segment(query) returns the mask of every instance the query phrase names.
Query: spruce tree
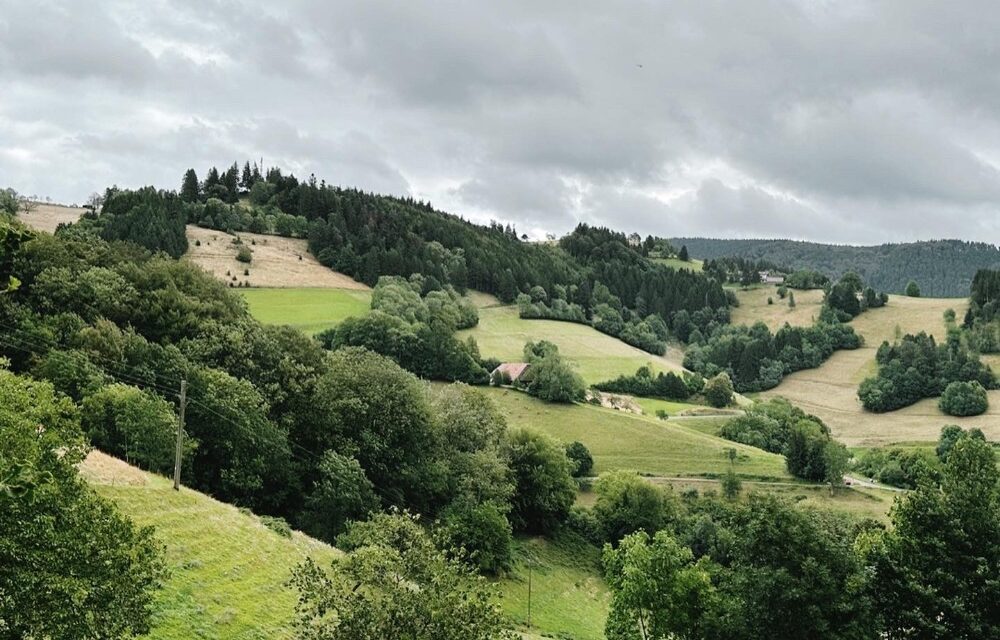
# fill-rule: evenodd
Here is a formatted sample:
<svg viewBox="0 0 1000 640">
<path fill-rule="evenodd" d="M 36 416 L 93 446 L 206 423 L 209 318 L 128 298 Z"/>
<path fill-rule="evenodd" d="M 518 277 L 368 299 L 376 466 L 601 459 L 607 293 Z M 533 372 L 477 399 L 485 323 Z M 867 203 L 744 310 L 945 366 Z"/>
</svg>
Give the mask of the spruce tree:
<svg viewBox="0 0 1000 640">
<path fill-rule="evenodd" d="M 181 190 L 181 199 L 185 202 L 193 203 L 199 201 L 200 197 L 200 190 L 197 175 L 194 169 L 190 168 L 186 172 L 183 179 Z"/>
<path fill-rule="evenodd" d="M 682 246 L 678 254 L 678 258 L 682 261 L 686 262 L 690 261 L 690 257 L 686 245 L 682 245 Z"/>
<path fill-rule="evenodd" d="M 247 161 L 244 166 L 242 171 L 242 175 L 240 183 L 240 188 L 245 192 L 249 192 L 250 189 L 254 181 L 251 172 L 249 161 Z"/>
</svg>

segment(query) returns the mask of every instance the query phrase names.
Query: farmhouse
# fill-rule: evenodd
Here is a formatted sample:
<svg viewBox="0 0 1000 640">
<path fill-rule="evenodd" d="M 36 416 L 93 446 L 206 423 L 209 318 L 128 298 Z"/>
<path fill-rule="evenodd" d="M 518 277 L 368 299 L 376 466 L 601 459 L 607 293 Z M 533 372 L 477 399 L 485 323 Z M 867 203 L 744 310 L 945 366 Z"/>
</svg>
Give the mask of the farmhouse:
<svg viewBox="0 0 1000 640">
<path fill-rule="evenodd" d="M 783 284 L 785 277 L 783 274 L 767 271 L 759 271 L 760 281 L 766 284 Z"/>
<path fill-rule="evenodd" d="M 496 367 L 491 374 L 491 379 L 503 378 L 505 381 L 509 379 L 511 383 L 515 382 L 525 374 L 530 367 L 530 363 L 516 362 L 503 363 Z"/>
</svg>

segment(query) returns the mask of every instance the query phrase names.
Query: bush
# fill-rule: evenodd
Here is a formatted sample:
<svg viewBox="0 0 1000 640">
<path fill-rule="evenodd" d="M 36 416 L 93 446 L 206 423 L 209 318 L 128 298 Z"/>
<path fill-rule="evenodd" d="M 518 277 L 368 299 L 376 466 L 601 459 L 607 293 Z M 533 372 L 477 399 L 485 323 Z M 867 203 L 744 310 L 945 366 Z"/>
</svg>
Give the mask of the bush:
<svg viewBox="0 0 1000 640">
<path fill-rule="evenodd" d="M 589 542 L 595 545 L 599 545 L 603 544 L 604 540 L 600 522 L 592 510 L 578 505 L 572 507 L 566 519 L 565 526 L 571 531 L 577 534 Z"/>
<path fill-rule="evenodd" d="M 728 375 L 724 371 L 707 381 L 704 388 L 703 393 L 706 399 L 711 406 L 718 408 L 722 408 L 731 404 L 733 400 L 733 388 L 732 383 Z"/>
<path fill-rule="evenodd" d="M 240 246 L 236 256 L 237 260 L 244 263 L 250 263 L 252 260 L 252 251 L 248 247 L 244 246 Z"/>
<path fill-rule="evenodd" d="M 292 530 L 290 526 L 284 518 L 264 515 L 259 517 L 260 522 L 266 527 L 281 536 L 286 538 L 290 538 L 292 534 Z"/>
<path fill-rule="evenodd" d="M 594 508 L 594 512 L 600 525 L 605 541 L 614 544 L 628 534 L 641 530 L 651 533 L 661 530 L 676 514 L 677 505 L 670 500 L 666 491 L 632 472 L 624 471 L 616 471 L 600 476 L 594 487 L 597 497 Z"/>
<path fill-rule="evenodd" d="M 468 500 L 461 500 L 446 508 L 441 515 L 439 532 L 445 539 L 449 547 L 464 548 L 466 555 L 465 559 L 483 573 L 496 574 L 511 567 L 512 559 L 512 528 L 504 512 L 493 502 L 476 504 Z"/>
<path fill-rule="evenodd" d="M 919 287 L 916 282 L 911 280 L 907 285 L 905 290 L 905 294 L 910 297 L 920 297 L 921 293 Z"/>
<path fill-rule="evenodd" d="M 939 401 L 939 408 L 946 414 L 958 417 L 980 415 L 988 409 L 988 400 L 985 388 L 977 381 L 964 382 L 956 381 L 948 384 Z"/>
<path fill-rule="evenodd" d="M 574 465 L 573 477 L 581 477 L 589 475 L 593 467 L 593 458 L 587 447 L 582 443 L 578 441 L 574 441 L 566 446 L 566 453 L 567 457 Z"/>
</svg>

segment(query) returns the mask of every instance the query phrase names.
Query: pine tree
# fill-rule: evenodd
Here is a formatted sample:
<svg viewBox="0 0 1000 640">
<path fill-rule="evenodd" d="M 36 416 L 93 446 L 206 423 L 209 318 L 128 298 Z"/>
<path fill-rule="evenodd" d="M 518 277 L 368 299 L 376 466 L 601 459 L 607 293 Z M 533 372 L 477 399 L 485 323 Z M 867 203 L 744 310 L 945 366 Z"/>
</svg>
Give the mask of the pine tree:
<svg viewBox="0 0 1000 640">
<path fill-rule="evenodd" d="M 789 308 L 795 308 L 796 306 L 794 294 L 794 292 L 790 292 L 788 293 L 788 297 L 789 303 L 788 301 Z"/>
<path fill-rule="evenodd" d="M 194 169 L 190 168 L 186 172 L 183 179 L 180 196 L 182 200 L 189 203 L 198 202 L 200 198 L 200 190 L 197 175 Z"/>
<path fill-rule="evenodd" d="M 234 162 L 232 166 L 223 175 L 221 181 L 227 192 L 227 202 L 234 203 L 238 200 L 239 190 L 239 172 L 238 165 Z"/>
<path fill-rule="evenodd" d="M 249 161 L 247 161 L 244 166 L 242 171 L 242 175 L 240 183 L 240 187 L 244 192 L 248 192 L 254 183 L 250 167 Z"/>
<path fill-rule="evenodd" d="M 686 262 L 690 261 L 690 257 L 686 245 L 682 245 L 682 246 L 678 254 L 678 258 L 682 261 Z"/>
</svg>

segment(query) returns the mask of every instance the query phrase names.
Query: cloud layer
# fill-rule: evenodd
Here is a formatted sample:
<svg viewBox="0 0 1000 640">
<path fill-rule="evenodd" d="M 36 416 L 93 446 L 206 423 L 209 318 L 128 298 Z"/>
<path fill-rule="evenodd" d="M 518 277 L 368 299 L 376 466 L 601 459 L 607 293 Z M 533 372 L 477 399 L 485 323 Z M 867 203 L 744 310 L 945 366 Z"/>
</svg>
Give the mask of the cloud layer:
<svg viewBox="0 0 1000 640">
<path fill-rule="evenodd" d="M 522 230 L 563 233 L 580 220 L 658 235 L 773 236 L 856 243 L 950 237 L 996 241 L 1000 226 L 1000 54 L 995 44 L 1000 15 L 986 0 L 948 3 L 914 0 L 825 2 L 780 0 L 645 2 L 454 2 L 305 1 L 260 4 L 185 0 L 0 2 L 0 184 L 61 201 L 76 202 L 110 184 L 176 186 L 184 169 L 255 158 L 336 184 L 429 199 L 439 207 L 475 219 L 512 221 Z"/>
</svg>

